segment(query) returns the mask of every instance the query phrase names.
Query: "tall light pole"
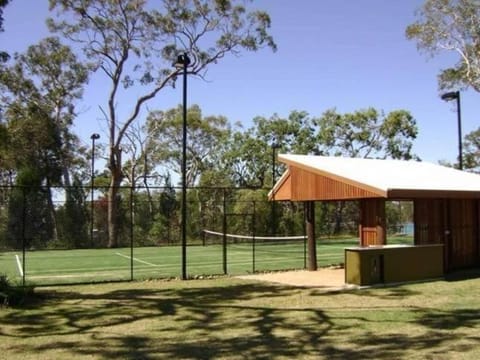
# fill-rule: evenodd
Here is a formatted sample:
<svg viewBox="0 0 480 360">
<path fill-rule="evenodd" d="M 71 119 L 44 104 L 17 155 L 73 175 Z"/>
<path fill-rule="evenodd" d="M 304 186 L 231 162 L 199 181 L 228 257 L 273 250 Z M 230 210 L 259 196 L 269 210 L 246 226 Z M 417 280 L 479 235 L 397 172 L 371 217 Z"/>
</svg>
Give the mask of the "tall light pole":
<svg viewBox="0 0 480 360">
<path fill-rule="evenodd" d="M 455 91 L 453 92 L 448 92 L 441 95 L 441 99 L 447 101 L 456 100 L 457 104 L 457 111 L 458 131 L 458 152 L 459 169 L 463 171 L 463 161 L 462 140 L 461 117 L 460 93 L 459 91 Z"/>
<path fill-rule="evenodd" d="M 186 156 L 187 134 L 187 68 L 190 63 L 190 59 L 186 52 L 177 57 L 177 61 L 173 64 L 176 69 L 183 70 L 183 115 L 182 138 L 182 163 L 181 167 L 182 187 L 182 196 L 181 219 L 181 228 L 182 266 L 182 280 L 187 280 L 186 257 L 186 229 L 187 207 L 187 203 L 186 198 L 187 194 L 186 183 Z"/>
<path fill-rule="evenodd" d="M 99 139 L 100 135 L 96 133 L 93 133 L 90 138 L 91 138 L 92 142 L 92 148 L 91 169 L 91 212 L 90 233 L 91 247 L 93 247 L 94 241 L 93 243 L 94 215 L 94 191 L 95 165 L 95 141 Z"/>
<path fill-rule="evenodd" d="M 276 182 L 276 149 L 280 148 L 279 144 L 273 142 L 271 146 L 272 150 L 272 191 L 274 187 Z M 273 194 L 272 198 L 271 213 L 272 219 L 271 217 L 272 230 L 271 232 L 273 237 L 276 233 L 276 212 L 275 193 L 273 190 L 272 194 Z"/>
</svg>

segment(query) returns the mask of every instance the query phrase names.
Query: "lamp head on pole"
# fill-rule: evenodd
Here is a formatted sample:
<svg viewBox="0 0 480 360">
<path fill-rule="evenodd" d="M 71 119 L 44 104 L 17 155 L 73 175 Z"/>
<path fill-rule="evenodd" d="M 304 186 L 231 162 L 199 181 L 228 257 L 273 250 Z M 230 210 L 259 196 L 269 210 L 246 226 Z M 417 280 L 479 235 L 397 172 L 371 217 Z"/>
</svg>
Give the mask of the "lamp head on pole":
<svg viewBox="0 0 480 360">
<path fill-rule="evenodd" d="M 93 133 L 90 138 L 93 140 L 98 140 L 100 137 L 101 136 L 97 133 Z"/>
<path fill-rule="evenodd" d="M 178 69 L 183 69 L 190 65 L 191 61 L 186 52 L 185 54 L 178 55 L 177 59 L 175 63 L 173 63 L 173 66 Z"/>
<path fill-rule="evenodd" d="M 453 100 L 458 99 L 460 95 L 458 90 L 453 92 L 448 92 L 441 95 L 441 99 L 445 101 L 449 101 Z"/>
</svg>

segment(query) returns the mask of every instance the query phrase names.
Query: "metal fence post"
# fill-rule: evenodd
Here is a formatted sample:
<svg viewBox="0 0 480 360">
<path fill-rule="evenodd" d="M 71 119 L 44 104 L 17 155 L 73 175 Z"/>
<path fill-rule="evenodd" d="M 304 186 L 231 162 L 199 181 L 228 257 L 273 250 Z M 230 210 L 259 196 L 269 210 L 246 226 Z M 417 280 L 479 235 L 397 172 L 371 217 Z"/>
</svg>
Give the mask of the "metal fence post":
<svg viewBox="0 0 480 360">
<path fill-rule="evenodd" d="M 252 241 L 252 271 L 254 274 L 256 270 L 255 267 L 255 259 L 256 261 L 255 254 L 255 247 L 256 243 L 255 236 L 256 231 L 255 227 L 256 227 L 255 221 L 256 215 L 256 203 L 257 202 L 253 201 L 253 207 L 252 226 L 252 236 L 253 234 Z"/>
<path fill-rule="evenodd" d="M 25 187 L 22 187 L 22 286 L 25 287 L 26 283 L 26 274 L 25 276 L 26 269 L 25 265 L 26 259 L 26 232 L 25 228 L 26 224 L 26 196 L 25 192 L 26 192 Z"/>
<path fill-rule="evenodd" d="M 134 265 L 133 261 L 134 257 L 133 251 L 134 241 L 133 243 L 134 233 L 134 209 L 133 190 L 133 186 L 131 186 L 130 189 L 130 265 L 131 281 L 135 280 L 134 279 L 134 268 L 133 270 Z"/>
<path fill-rule="evenodd" d="M 226 192 L 224 188 L 223 193 L 223 271 L 225 275 L 228 273 L 227 270 L 227 235 L 226 237 L 227 229 L 227 218 L 226 197 Z"/>
<path fill-rule="evenodd" d="M 307 267 L 307 242 L 306 223 L 306 209 L 304 205 L 303 210 L 303 226 L 304 244 L 304 269 L 308 268 Z"/>
</svg>

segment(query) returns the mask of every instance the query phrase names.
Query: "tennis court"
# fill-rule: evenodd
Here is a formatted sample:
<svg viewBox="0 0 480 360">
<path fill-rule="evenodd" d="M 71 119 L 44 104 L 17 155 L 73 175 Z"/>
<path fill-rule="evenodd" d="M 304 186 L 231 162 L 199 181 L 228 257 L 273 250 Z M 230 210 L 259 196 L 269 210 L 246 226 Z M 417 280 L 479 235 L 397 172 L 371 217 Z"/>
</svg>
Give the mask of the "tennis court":
<svg viewBox="0 0 480 360">
<path fill-rule="evenodd" d="M 182 262 L 180 246 L 164 246 L 160 247 L 147 247 L 104 249 L 56 250 L 26 251 L 24 256 L 21 251 L 0 253 L 0 269 L 13 281 L 21 283 L 24 277 L 27 284 L 43 285 L 111 281 L 139 280 L 146 279 L 180 277 Z M 225 274 L 238 275 L 266 271 L 300 269 L 305 268 L 307 255 L 305 241 L 301 240 L 282 242 L 228 243 L 225 250 L 222 244 L 188 246 L 186 260 L 188 277 L 193 277 Z M 319 267 L 341 264 L 344 260 L 344 248 L 358 244 L 357 238 L 317 242 L 317 259 Z M 402 238 L 389 240 L 389 242 L 404 242 L 410 240 Z"/>
</svg>

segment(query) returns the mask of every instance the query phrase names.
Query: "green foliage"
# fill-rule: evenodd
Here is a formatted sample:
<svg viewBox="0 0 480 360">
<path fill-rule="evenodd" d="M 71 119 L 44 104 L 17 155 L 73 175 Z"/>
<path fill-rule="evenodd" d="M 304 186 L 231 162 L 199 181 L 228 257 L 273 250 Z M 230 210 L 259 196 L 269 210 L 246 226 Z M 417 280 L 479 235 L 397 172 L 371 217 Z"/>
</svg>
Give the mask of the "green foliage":
<svg viewBox="0 0 480 360">
<path fill-rule="evenodd" d="M 80 184 L 78 179 L 75 179 L 73 186 L 65 189 L 66 193 L 66 200 L 64 208 L 57 210 L 57 218 L 59 223 L 60 233 L 59 245 L 63 248 L 85 248 L 91 245 L 89 240 L 90 238 L 88 234 L 89 214 L 85 200 L 85 190 Z"/>
<path fill-rule="evenodd" d="M 3 8 L 8 5 L 8 4 L 10 0 L 0 0 L 0 32 L 3 32 L 3 20 L 4 22 L 3 13 Z"/>
<path fill-rule="evenodd" d="M 228 217 L 230 221 L 227 225 L 229 233 L 248 235 L 256 234 L 257 235 L 266 235 L 270 234 L 271 227 L 270 220 L 271 203 L 266 202 L 267 190 L 260 190 L 254 191 L 247 189 L 237 191 L 234 200 L 230 202 L 228 210 L 233 215 Z"/>
<path fill-rule="evenodd" d="M 40 185 L 43 181 L 53 185 L 60 183 L 61 171 L 61 141 L 59 136 L 58 129 L 54 124 L 49 116 L 39 108 L 33 104 L 29 105 L 25 108 L 16 105 L 11 105 L 7 112 L 9 119 L 7 126 L 9 137 L 9 163 L 6 165 L 16 170 L 17 176 L 16 183 L 22 185 Z"/>
<path fill-rule="evenodd" d="M 480 170 L 480 127 L 465 136 L 463 145 L 463 166 L 465 170 L 470 170 L 479 174 Z"/>
<path fill-rule="evenodd" d="M 273 177 L 278 178 L 284 169 L 282 164 L 276 163 L 276 172 L 273 176 L 273 162 L 274 148 L 277 155 L 281 152 L 306 153 L 317 153 L 317 147 L 312 120 L 306 112 L 292 111 L 286 120 L 275 114 L 271 118 L 257 117 L 253 119 L 254 124 L 251 128 L 244 130 L 240 128 L 233 133 L 226 148 L 222 164 L 223 172 L 239 186 L 246 187 L 262 187 L 271 186 Z"/>
<path fill-rule="evenodd" d="M 318 140 L 320 148 L 320 153 L 326 155 L 369 158 L 380 158 L 411 159 L 417 157 L 411 152 L 413 140 L 416 138 L 418 131 L 415 120 L 406 110 L 397 110 L 385 115 L 373 108 L 364 109 L 353 113 L 339 114 L 334 110 L 328 110 L 315 122 L 318 127 Z"/>
<path fill-rule="evenodd" d="M 266 186 L 266 177 L 269 166 L 267 161 L 268 157 L 268 145 L 261 139 L 256 138 L 251 130 L 244 132 L 235 132 L 223 157 L 221 172 L 235 184 L 241 187 L 256 187 L 260 188 Z"/>
<path fill-rule="evenodd" d="M 79 63 L 70 48 L 61 44 L 58 38 L 51 37 L 29 47 L 25 53 L 14 55 L 12 63 L 6 64 L 0 68 L 0 103 L 5 109 L 3 130 L 1 136 L 7 145 L 0 149 L 3 160 L 0 164 L 2 173 L 7 173 L 9 177 L 2 177 L 1 180 L 7 180 L 10 184 L 14 181 L 18 185 L 32 188 L 21 194 L 13 194 L 9 206 L 9 229 L 13 232 L 8 234 L 10 244 L 18 245 L 19 238 L 27 239 L 30 247 L 44 247 L 49 240 L 59 244 L 56 210 L 53 203 L 51 186 L 70 185 L 70 176 L 80 170 L 83 162 L 78 154 L 78 138 L 70 132 L 74 116 L 74 103 L 82 94 L 82 87 L 87 79 L 87 68 Z M 26 225 L 20 225 L 23 220 Z"/>
<path fill-rule="evenodd" d="M 386 202 L 385 207 L 387 228 L 387 232 L 390 234 L 400 233 L 402 230 L 401 226 L 407 223 L 413 222 L 413 203 L 404 201 L 392 201 L 390 202 Z"/>
<path fill-rule="evenodd" d="M 199 105 L 192 105 L 187 112 L 187 162 L 187 186 L 192 186 L 198 183 L 198 179 L 201 174 L 215 167 L 219 162 L 223 153 L 223 148 L 228 140 L 230 133 L 228 120 L 222 116 L 213 116 L 203 117 Z M 155 163 L 162 163 L 177 173 L 181 173 L 182 149 L 183 128 L 182 107 L 178 107 L 165 111 L 154 111 L 149 114 L 147 120 L 147 132 L 149 140 L 147 151 L 151 154 L 148 158 Z"/>
<path fill-rule="evenodd" d="M 418 14 L 418 20 L 407 27 L 406 32 L 407 39 L 416 40 L 418 49 L 434 56 L 444 51 L 457 54 L 458 58 L 456 63 L 440 72 L 438 77 L 440 89 L 452 89 L 460 87 L 470 87 L 480 92 L 480 54 L 479 50 L 480 44 L 480 3 L 476 0 L 426 0 Z"/>
<path fill-rule="evenodd" d="M 13 285 L 8 277 L 4 274 L 0 274 L 0 307 L 5 306 L 16 307 L 20 306 L 25 305 L 27 301 L 33 297 L 34 289 L 32 286 L 22 287 Z"/>
</svg>

